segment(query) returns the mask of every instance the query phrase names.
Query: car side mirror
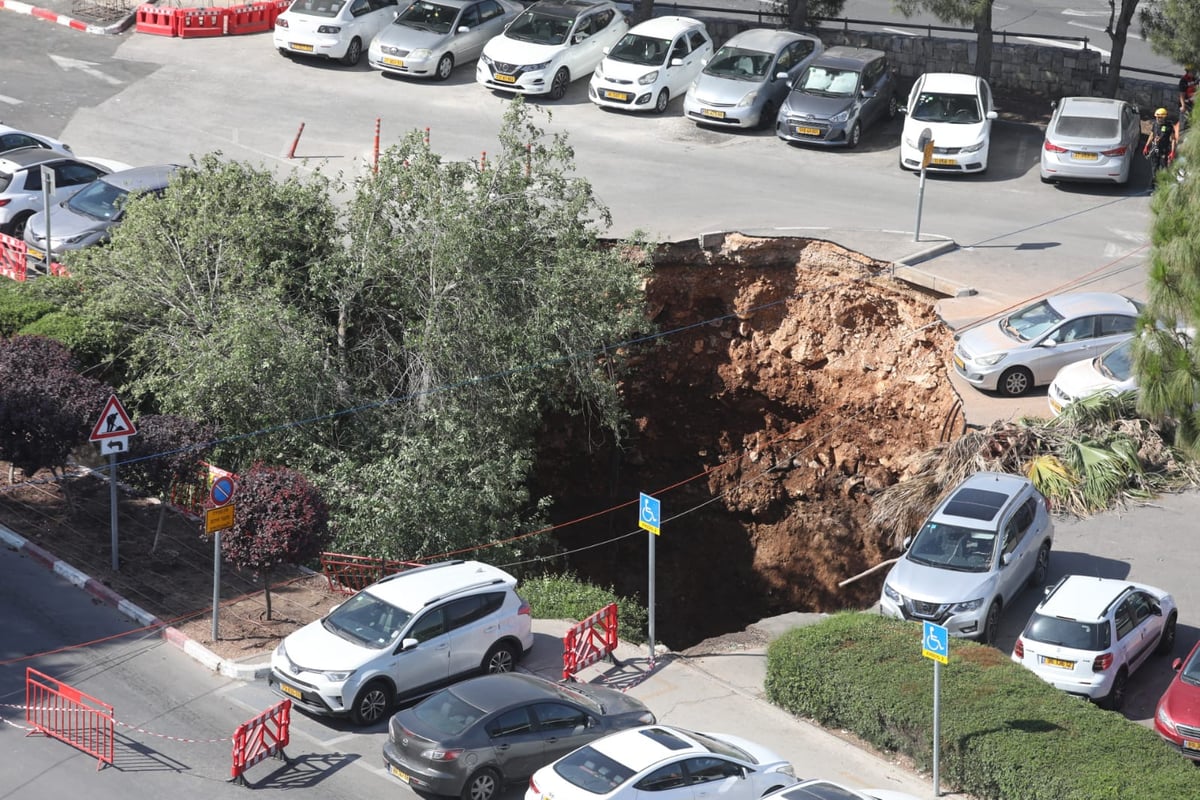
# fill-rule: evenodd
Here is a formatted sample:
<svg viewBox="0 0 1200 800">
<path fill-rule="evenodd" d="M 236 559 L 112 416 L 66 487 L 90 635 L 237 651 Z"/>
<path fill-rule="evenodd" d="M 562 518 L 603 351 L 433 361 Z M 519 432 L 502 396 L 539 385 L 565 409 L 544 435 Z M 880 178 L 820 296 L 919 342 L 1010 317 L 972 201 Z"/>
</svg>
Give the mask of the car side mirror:
<svg viewBox="0 0 1200 800">
<path fill-rule="evenodd" d="M 863 89 L 861 92 L 861 97 L 864 99 L 869 99 L 875 97 L 877 93 L 874 89 Z"/>
<path fill-rule="evenodd" d="M 611 50 L 611 46 L 607 46 L 602 49 L 603 54 L 607 56 L 608 55 L 609 55 Z"/>
<path fill-rule="evenodd" d="M 1152 614 L 1155 616 L 1162 616 L 1162 610 L 1160 606 L 1156 605 L 1152 605 L 1151 608 Z"/>
<path fill-rule="evenodd" d="M 416 648 L 419 644 L 419 640 L 409 637 L 411 638 L 406 638 L 401 641 L 398 652 L 405 652 Z"/>
<path fill-rule="evenodd" d="M 669 61 L 669 66 L 676 67 L 683 65 L 683 58 L 674 57 Z"/>
<path fill-rule="evenodd" d="M 789 76 L 787 72 L 782 71 L 775 74 L 774 77 L 775 80 L 787 80 Z"/>
<path fill-rule="evenodd" d="M 912 536 L 908 536 L 903 539 L 902 545 L 902 549 L 907 552 L 912 542 L 913 538 Z"/>
<path fill-rule="evenodd" d="M 1058 341 L 1052 337 L 1046 339 L 1041 342 L 1040 346 L 1050 348 L 1054 348 L 1058 346 Z"/>
<path fill-rule="evenodd" d="M 987 112 L 986 118 L 990 120 L 994 120 L 998 118 L 998 113 L 994 110 Z"/>
<path fill-rule="evenodd" d="M 1176 658 L 1172 663 L 1172 671 L 1179 671 L 1181 667 L 1183 662 L 1183 658 Z"/>
<path fill-rule="evenodd" d="M 470 31 L 470 27 L 465 25 L 457 27 L 457 33 L 467 33 Z"/>
<path fill-rule="evenodd" d="M 1012 553 L 1003 553 L 1001 557 L 1001 563 L 1002 567 L 1007 565 L 1011 562 L 1013 555 Z"/>
<path fill-rule="evenodd" d="M 578 44 L 583 42 L 587 38 L 587 34 L 583 33 L 577 33 L 573 38 L 573 43 Z"/>
</svg>

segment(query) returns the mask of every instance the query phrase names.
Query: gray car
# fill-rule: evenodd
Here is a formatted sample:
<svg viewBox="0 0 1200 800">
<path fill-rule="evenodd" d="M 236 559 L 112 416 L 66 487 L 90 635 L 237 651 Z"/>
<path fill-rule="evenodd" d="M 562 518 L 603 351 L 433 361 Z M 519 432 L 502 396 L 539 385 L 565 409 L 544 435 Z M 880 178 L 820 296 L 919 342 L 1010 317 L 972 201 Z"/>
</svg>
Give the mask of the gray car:
<svg viewBox="0 0 1200 800">
<path fill-rule="evenodd" d="M 967 382 L 979 389 L 998 391 L 1009 396 L 1020 396 L 1035 386 L 1049 384 L 1061 368 L 1071 363 L 1099 355 L 1112 346 L 1132 336 L 1141 305 L 1127 297 L 1114 293 L 1093 292 L 1055 295 L 1038 301 L 998 320 L 991 320 L 958 334 L 953 357 L 954 368 Z"/>
<path fill-rule="evenodd" d="M 773 123 L 790 85 L 825 47 L 817 37 L 783 30 L 751 29 L 732 36 L 713 56 L 685 95 L 684 114 L 695 122 L 725 127 L 748 128 L 768 127 Z"/>
<path fill-rule="evenodd" d="M 1123 184 L 1128 181 L 1141 133 L 1141 124 L 1137 107 L 1125 101 L 1110 98 L 1066 97 L 1057 103 L 1047 128 L 1041 153 L 1040 176 L 1042 182 L 1071 181 L 1096 181 Z"/>
<path fill-rule="evenodd" d="M 816 58 L 794 83 L 777 117 L 776 134 L 786 142 L 856 148 L 864 131 L 881 119 L 893 119 L 897 111 L 896 78 L 884 52 L 868 48 L 838 46 L 829 49 Z"/>
<path fill-rule="evenodd" d="M 527 780 L 537 769 L 610 732 L 656 722 L 655 717 L 640 701 L 623 692 L 589 684 L 559 684 L 523 672 L 480 676 L 454 685 L 391 717 L 388 738 L 383 747 L 383 756 L 390 774 L 417 790 L 430 794 L 454 796 L 467 800 L 491 800 L 505 784 Z"/>
<path fill-rule="evenodd" d="M 96 179 L 109 173 L 108 169 L 70 157 L 49 149 L 38 147 L 28 147 L 11 151 L 0 156 L 0 232 L 16 237 L 23 237 L 27 220 L 44 207 L 42 172 L 43 167 L 52 173 L 54 180 L 54 192 L 50 199 L 52 203 L 62 202 Z"/>
<path fill-rule="evenodd" d="M 27 259 L 35 264 L 46 260 L 48 250 L 52 261 L 59 259 L 63 253 L 107 241 L 112 227 L 121 221 L 125 204 L 131 194 L 148 193 L 160 194 L 166 189 L 171 177 L 180 167 L 176 165 L 156 165 L 128 169 L 109 174 L 93 182 L 67 200 L 54 205 L 50 211 L 50 241 L 47 241 L 45 213 L 39 212 L 30 217 L 26 223 L 24 237 L 27 247 Z"/>
<path fill-rule="evenodd" d="M 477 59 L 488 40 L 501 33 L 507 24 L 521 12 L 522 6 L 508 0 L 416 0 L 376 36 L 368 50 L 368 61 L 371 67 L 393 73 L 444 80 L 450 77 L 455 66 Z"/>
</svg>

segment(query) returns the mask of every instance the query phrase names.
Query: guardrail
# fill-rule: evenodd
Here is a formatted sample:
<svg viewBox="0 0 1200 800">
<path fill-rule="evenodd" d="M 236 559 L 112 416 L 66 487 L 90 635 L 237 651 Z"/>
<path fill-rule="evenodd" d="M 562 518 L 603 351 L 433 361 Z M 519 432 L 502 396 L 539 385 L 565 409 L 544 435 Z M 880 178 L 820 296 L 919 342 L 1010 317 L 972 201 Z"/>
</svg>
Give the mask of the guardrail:
<svg viewBox="0 0 1200 800">
<path fill-rule="evenodd" d="M 839 23 L 847 31 L 851 25 L 861 25 L 926 31 L 931 39 L 933 32 L 967 34 L 973 37 L 977 35 L 975 29 L 919 23 L 910 23 L 844 18 L 810 17 L 810 23 Z M 1058 41 L 1077 42 L 1082 44 L 1082 49 L 1088 49 L 1089 37 L 1083 36 L 1069 36 L 1039 33 L 1022 33 L 1003 30 L 993 30 L 993 38 L 1007 44 L 1007 37 L 1022 38 L 1033 38 L 1050 41 Z"/>
<path fill-rule="evenodd" d="M 322 572 L 326 578 L 330 591 L 347 595 L 356 593 L 386 576 L 423 565 L 417 562 L 326 552 L 320 554 L 320 563 Z"/>
</svg>

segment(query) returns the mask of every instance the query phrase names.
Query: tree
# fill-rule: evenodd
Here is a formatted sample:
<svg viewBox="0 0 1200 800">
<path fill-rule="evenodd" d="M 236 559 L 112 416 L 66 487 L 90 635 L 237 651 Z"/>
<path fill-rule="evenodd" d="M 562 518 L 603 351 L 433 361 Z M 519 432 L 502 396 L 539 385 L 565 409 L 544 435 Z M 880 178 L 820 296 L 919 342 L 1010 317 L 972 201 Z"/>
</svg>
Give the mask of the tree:
<svg viewBox="0 0 1200 800">
<path fill-rule="evenodd" d="M 1138 4 L 1140 0 L 1119 0 L 1119 10 L 1117 0 L 1109 0 L 1110 17 L 1106 27 L 1112 46 L 1104 91 L 1106 96 L 1111 98 L 1116 97 L 1120 83 L 1120 71 L 1129 28 Z"/>
<path fill-rule="evenodd" d="M 316 558 L 330 540 L 328 508 L 320 492 L 300 473 L 284 467 L 271 467 L 256 463 L 251 469 L 239 476 L 234 527 L 221 538 L 221 554 L 237 567 L 255 572 L 263 579 L 268 619 L 272 618 L 270 587 L 270 578 L 273 571 L 282 564 L 301 565 Z"/>
<path fill-rule="evenodd" d="M 1143 31 L 1153 50 L 1160 55 L 1170 58 L 1180 64 L 1200 64 L 1200 5 L 1192 0 L 1148 0 L 1139 17 Z"/>
<path fill-rule="evenodd" d="M 797 31 L 810 29 L 812 17 L 832 18 L 839 17 L 843 12 L 845 0 L 775 0 L 774 5 L 787 16 L 786 28 Z"/>
<path fill-rule="evenodd" d="M 895 0 L 895 7 L 907 17 L 922 10 L 932 13 L 941 21 L 963 25 L 970 25 L 977 35 L 977 49 L 975 67 L 975 75 L 986 79 L 990 78 L 993 40 L 992 19 L 993 0 Z"/>
</svg>

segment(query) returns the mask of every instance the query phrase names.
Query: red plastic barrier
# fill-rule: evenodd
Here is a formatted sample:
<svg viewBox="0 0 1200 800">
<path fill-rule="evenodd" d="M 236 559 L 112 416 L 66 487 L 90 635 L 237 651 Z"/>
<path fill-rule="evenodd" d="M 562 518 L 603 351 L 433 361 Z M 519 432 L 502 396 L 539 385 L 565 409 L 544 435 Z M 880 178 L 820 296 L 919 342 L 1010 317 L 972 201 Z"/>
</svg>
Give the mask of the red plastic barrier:
<svg viewBox="0 0 1200 800">
<path fill-rule="evenodd" d="M 31 668 L 27 668 L 26 689 L 26 721 L 38 732 L 63 741 L 98 759 L 97 771 L 105 764 L 113 764 L 115 722 L 113 714 L 113 707 Z"/>
<path fill-rule="evenodd" d="M 385 576 L 423 565 L 418 562 L 413 562 L 327 552 L 323 552 L 320 557 L 322 572 L 326 577 L 330 591 L 346 594 L 353 594 Z"/>
<path fill-rule="evenodd" d="M 56 262 L 51 262 L 49 266 L 49 272 L 51 275 L 65 277 L 70 277 L 70 274 L 68 270 L 63 264 Z"/>
<path fill-rule="evenodd" d="M 233 35 L 264 32 L 272 29 L 278 12 L 272 4 L 256 4 L 250 5 L 234 6 L 227 8 L 227 17 L 226 34 Z"/>
<path fill-rule="evenodd" d="M 181 38 L 190 38 L 224 36 L 227 17 L 227 8 L 190 8 L 178 10 L 177 36 Z"/>
<path fill-rule="evenodd" d="M 0 275 L 18 281 L 26 281 L 26 246 L 23 240 L 4 234 L 0 234 Z"/>
<path fill-rule="evenodd" d="M 245 785 L 244 773 L 249 768 L 271 755 L 287 760 L 283 749 L 290 743 L 290 722 L 291 700 L 285 699 L 261 714 L 239 726 L 234 733 L 232 749 L 232 781 Z"/>
<path fill-rule="evenodd" d="M 150 4 L 143 4 L 136 9 L 136 23 L 135 30 L 139 32 L 172 37 L 177 35 L 179 18 L 177 13 L 179 9 L 167 7 L 163 8 Z"/>
<path fill-rule="evenodd" d="M 571 628 L 567 632 L 563 640 L 563 680 L 569 680 L 581 670 L 614 652 L 618 642 L 618 606 L 612 603 Z"/>
<path fill-rule="evenodd" d="M 282 13 L 288 10 L 293 0 L 272 0 L 274 1 L 268 4 L 274 6 L 274 15 L 272 18 L 272 25 L 275 19 Z"/>
</svg>

